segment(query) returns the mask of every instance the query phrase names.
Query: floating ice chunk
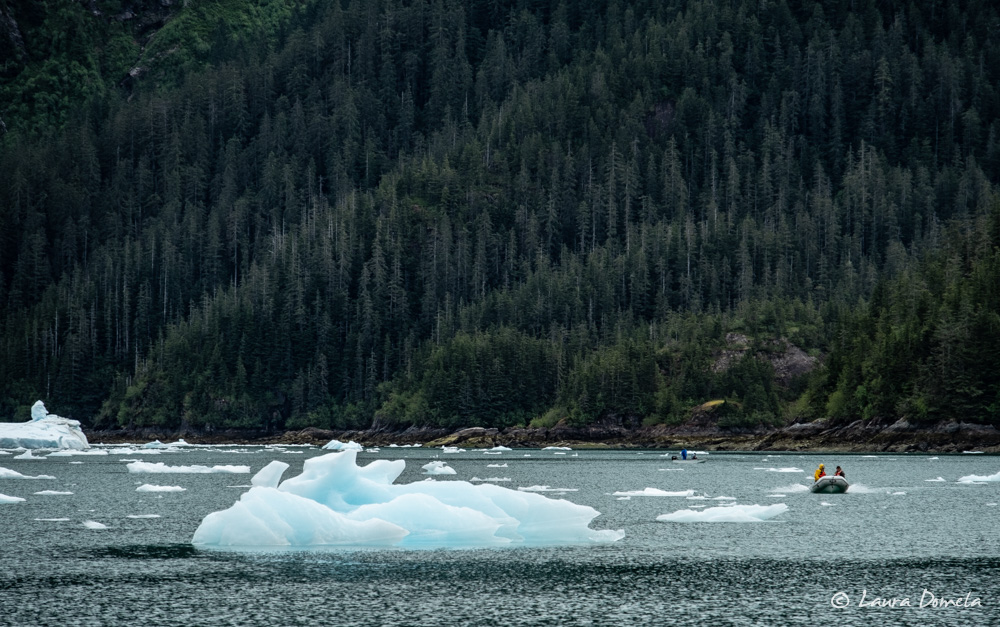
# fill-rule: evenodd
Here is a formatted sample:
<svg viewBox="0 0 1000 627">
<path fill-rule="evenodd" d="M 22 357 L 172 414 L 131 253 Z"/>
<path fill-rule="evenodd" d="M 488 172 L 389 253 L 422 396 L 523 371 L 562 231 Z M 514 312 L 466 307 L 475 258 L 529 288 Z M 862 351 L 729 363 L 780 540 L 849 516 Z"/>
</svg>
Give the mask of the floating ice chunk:
<svg viewBox="0 0 1000 627">
<path fill-rule="evenodd" d="M 35 518 L 34 521 L 47 522 L 67 522 L 71 520 L 68 518 Z"/>
<path fill-rule="evenodd" d="M 969 475 L 961 477 L 956 481 L 959 483 L 968 483 L 991 482 L 1000 482 L 1000 471 L 995 474 L 986 476 L 987 475 Z"/>
<path fill-rule="evenodd" d="M 322 449 L 336 451 L 347 450 L 360 451 L 363 447 L 352 440 L 346 443 L 340 441 L 335 438 L 322 447 Z"/>
<path fill-rule="evenodd" d="M 696 495 L 694 496 L 689 496 L 685 498 L 688 500 L 708 500 L 708 497 L 703 495 Z"/>
<path fill-rule="evenodd" d="M 160 518 L 161 516 L 157 514 L 142 514 L 138 515 L 127 515 L 126 517 L 130 519 L 151 519 Z"/>
<path fill-rule="evenodd" d="M 440 461 L 433 461 L 422 466 L 424 473 L 422 474 L 431 475 L 455 475 L 457 474 L 456 470 L 448 466 L 446 462 Z"/>
<path fill-rule="evenodd" d="M 82 523 L 84 527 L 94 530 L 100 530 L 107 529 L 107 525 L 95 521 L 87 520 Z"/>
<path fill-rule="evenodd" d="M 289 466 L 289 464 L 276 460 L 275 459 L 255 474 L 251 481 L 252 486 L 274 488 L 278 487 L 282 475 Z"/>
<path fill-rule="evenodd" d="M 462 481 L 424 481 L 398 485 L 393 483 L 405 468 L 405 461 L 377 460 L 363 467 L 357 466 L 354 450 L 307 459 L 300 475 L 283 481 L 278 488 L 253 487 L 232 508 L 206 516 L 191 541 L 200 546 L 238 548 L 357 546 L 446 547 L 500 546 L 512 544 L 568 544 L 617 541 L 625 534 L 621 531 L 590 529 L 588 525 L 600 513 L 589 507 L 487 484 L 476 485 Z"/>
<path fill-rule="evenodd" d="M 442 446 L 442 452 L 446 454 L 454 454 L 459 453 L 466 452 L 466 450 L 458 447 L 452 446 Z"/>
<path fill-rule="evenodd" d="M 170 447 L 163 443 L 158 440 L 156 440 L 147 443 L 142 446 L 143 449 L 166 449 Z"/>
<path fill-rule="evenodd" d="M 640 496 L 663 497 L 689 497 L 695 494 L 694 490 L 676 491 L 672 492 L 650 487 L 647 487 L 642 490 L 636 491 L 618 491 L 613 493 L 613 496 Z"/>
<path fill-rule="evenodd" d="M 4 494 L 0 494 L 0 504 L 10 504 L 20 502 L 24 502 L 26 499 L 19 497 L 13 496 L 9 496 Z"/>
<path fill-rule="evenodd" d="M 784 503 L 766 506 L 756 505 L 736 505 L 724 507 L 715 507 L 707 508 L 701 511 L 695 511 L 691 509 L 680 510 L 675 512 L 658 516 L 656 520 L 666 522 L 760 522 L 768 520 L 788 510 Z"/>
<path fill-rule="evenodd" d="M 821 506 L 835 506 L 833 503 L 823 502 L 821 502 Z"/>
<path fill-rule="evenodd" d="M 31 417 L 32 421 L 39 421 L 44 419 L 47 417 L 48 413 L 43 402 L 39 400 L 34 403 L 31 409 Z"/>
<path fill-rule="evenodd" d="M 906 492 L 902 491 L 898 491 L 896 492 L 892 492 L 891 495 L 906 495 Z"/>
<path fill-rule="evenodd" d="M 771 472 L 786 473 L 801 473 L 805 471 L 795 467 L 782 467 L 778 468 L 770 467 L 766 468 L 760 467 L 756 467 L 755 470 L 762 470 Z"/>
<path fill-rule="evenodd" d="M 154 463 L 138 461 L 127 463 L 128 472 L 133 473 L 166 474 L 208 474 L 212 473 L 235 474 L 246 474 L 250 473 L 250 466 L 223 465 L 218 465 L 210 467 L 198 465 L 182 466 L 169 466 L 161 462 Z"/>
<path fill-rule="evenodd" d="M 48 454 L 47 457 L 59 457 L 82 456 L 108 456 L 108 451 L 100 449 L 91 449 L 89 450 L 59 450 Z"/>
<path fill-rule="evenodd" d="M 16 456 L 12 459 L 25 460 L 39 460 L 44 459 L 44 456 L 39 456 L 37 457 L 33 455 L 32 450 L 26 450 L 19 455 Z"/>
<path fill-rule="evenodd" d="M 180 438 L 175 442 L 167 446 L 177 447 L 188 446 L 193 446 L 188 443 L 182 438 Z"/>
<path fill-rule="evenodd" d="M 986 506 L 990 507 L 994 507 L 997 506 L 997 503 L 993 502 L 989 503 L 986 503 Z"/>
<path fill-rule="evenodd" d="M 782 492 L 786 493 L 803 492 L 809 492 L 809 487 L 805 485 L 801 484 L 792 484 L 773 488 L 770 492 Z M 851 490 L 855 491 L 856 486 L 851 486 Z"/>
<path fill-rule="evenodd" d="M 512 449 L 501 445 L 497 445 L 499 446 L 495 446 L 487 452 L 495 452 L 512 451 Z"/>
<path fill-rule="evenodd" d="M 736 498 L 735 497 L 723 496 L 718 496 L 711 499 L 713 500 L 726 501 L 732 500 L 736 500 Z"/>
<path fill-rule="evenodd" d="M 491 483 L 510 482 L 511 480 L 510 478 L 502 477 L 496 477 L 481 479 L 477 477 L 474 477 L 468 481 L 473 482 L 486 482 Z"/>
<path fill-rule="evenodd" d="M 622 501 L 627 500 L 631 500 L 631 497 L 627 496 L 623 497 L 617 497 L 616 501 L 617 500 Z"/>
<path fill-rule="evenodd" d="M 786 494 L 769 494 L 768 497 L 775 498 L 782 498 L 786 497 Z"/>
<path fill-rule="evenodd" d="M 502 463 L 504 464 L 488 464 L 487 467 L 490 468 L 507 468 L 509 464 L 505 463 Z"/>
<path fill-rule="evenodd" d="M 46 475 L 28 476 L 13 470 L 2 467 L 0 467 L 0 479 L 39 479 L 52 480 L 56 478 L 54 476 Z"/>
<path fill-rule="evenodd" d="M 67 491 L 43 490 L 44 491 L 35 492 L 34 495 L 47 496 L 73 495 L 73 492 Z"/>
<path fill-rule="evenodd" d="M 532 485 L 534 486 L 522 487 L 518 487 L 518 491 L 529 492 L 577 492 L 579 489 L 571 488 L 552 488 L 548 486 L 538 485 Z"/>
<path fill-rule="evenodd" d="M 939 457 L 935 457 L 937 456 L 928 458 L 929 462 L 931 460 L 939 460 Z"/>
<path fill-rule="evenodd" d="M 165 486 L 148 484 L 144 484 L 135 489 L 138 492 L 182 492 L 187 490 L 180 486 Z"/>
<path fill-rule="evenodd" d="M 942 477 L 940 476 L 934 479 L 929 479 L 923 481 L 927 482 L 943 482 L 947 481 Z"/>
<path fill-rule="evenodd" d="M 962 451 L 962 454 L 983 454 L 983 451 Z"/>
<path fill-rule="evenodd" d="M 568 451 L 572 450 L 571 447 L 548 446 L 541 449 L 541 450 L 546 451 Z"/>
</svg>

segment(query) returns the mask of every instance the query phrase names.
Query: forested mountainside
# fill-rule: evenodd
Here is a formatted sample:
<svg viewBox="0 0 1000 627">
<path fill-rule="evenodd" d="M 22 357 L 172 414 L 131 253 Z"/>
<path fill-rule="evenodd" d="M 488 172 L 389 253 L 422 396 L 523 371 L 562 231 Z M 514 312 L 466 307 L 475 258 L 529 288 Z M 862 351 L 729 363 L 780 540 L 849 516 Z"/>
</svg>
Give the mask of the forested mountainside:
<svg viewBox="0 0 1000 627">
<path fill-rule="evenodd" d="M 233 428 L 264 429 L 608 423 L 678 423 L 709 407 L 721 425 L 750 426 L 826 418 L 830 421 L 1000 422 L 1000 16 L 991 1 L 609 0 L 306 0 L 0 1 L 0 413 L 23 420 L 35 399 L 92 427 Z M 806 351 L 819 366 L 808 372 L 778 377 L 775 364 L 789 351 Z"/>
</svg>

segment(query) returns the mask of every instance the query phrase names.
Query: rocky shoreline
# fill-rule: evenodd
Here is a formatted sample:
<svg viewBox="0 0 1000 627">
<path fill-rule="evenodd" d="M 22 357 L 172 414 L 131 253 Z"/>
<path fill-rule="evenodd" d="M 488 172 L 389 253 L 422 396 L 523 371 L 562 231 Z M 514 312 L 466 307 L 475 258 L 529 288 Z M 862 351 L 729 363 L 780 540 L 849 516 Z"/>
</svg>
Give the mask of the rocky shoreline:
<svg viewBox="0 0 1000 627">
<path fill-rule="evenodd" d="M 458 446 L 469 448 L 488 448 L 496 446 L 515 448 L 539 448 L 547 446 L 600 449 L 679 449 L 683 447 L 714 451 L 893 452 L 959 453 L 965 451 L 1000 453 L 1000 432 L 992 426 L 960 422 L 948 422 L 929 427 L 921 427 L 902 421 L 889 425 L 864 424 L 861 420 L 845 426 L 831 426 L 822 421 L 795 424 L 781 428 L 745 430 L 723 429 L 710 425 L 657 426 L 629 428 L 621 425 L 576 427 L 558 425 L 551 428 L 513 428 L 503 429 L 473 427 L 452 432 L 444 429 L 412 427 L 402 431 L 378 430 L 333 431 L 314 428 L 276 433 L 242 431 L 182 432 L 147 429 L 131 431 L 94 431 L 86 433 L 90 442 L 109 444 L 129 442 L 172 441 L 182 438 L 192 444 L 303 444 L 322 445 L 334 439 L 345 441 L 353 440 L 367 447 L 420 444 L 425 447 Z"/>
</svg>

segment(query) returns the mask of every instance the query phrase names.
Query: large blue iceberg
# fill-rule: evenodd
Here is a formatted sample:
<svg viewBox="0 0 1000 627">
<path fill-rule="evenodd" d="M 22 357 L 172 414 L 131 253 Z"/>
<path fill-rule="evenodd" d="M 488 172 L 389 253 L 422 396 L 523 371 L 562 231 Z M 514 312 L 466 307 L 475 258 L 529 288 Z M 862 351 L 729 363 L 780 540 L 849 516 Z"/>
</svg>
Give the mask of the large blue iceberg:
<svg viewBox="0 0 1000 627">
<path fill-rule="evenodd" d="M 207 515 L 194 534 L 192 544 L 205 547 L 245 550 L 285 548 L 377 547 L 430 548 L 461 548 L 524 545 L 553 545 L 613 542 L 625 536 L 622 530 L 593 530 L 588 525 L 600 513 L 591 507 L 487 484 L 478 485 L 462 481 L 425 481 L 398 485 L 393 483 L 405 469 L 405 461 L 377 460 L 361 468 L 356 464 L 356 451 L 348 450 L 306 460 L 302 474 L 278 483 L 288 464 L 274 460 L 252 478 L 253 487 L 228 509 Z"/>
</svg>

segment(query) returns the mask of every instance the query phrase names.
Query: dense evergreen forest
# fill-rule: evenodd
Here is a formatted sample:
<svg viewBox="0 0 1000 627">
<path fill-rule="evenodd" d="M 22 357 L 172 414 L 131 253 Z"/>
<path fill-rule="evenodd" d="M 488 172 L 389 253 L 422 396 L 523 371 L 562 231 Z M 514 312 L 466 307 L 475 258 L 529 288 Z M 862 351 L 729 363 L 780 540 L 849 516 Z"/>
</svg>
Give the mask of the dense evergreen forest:
<svg viewBox="0 0 1000 627">
<path fill-rule="evenodd" d="M 35 399 L 94 428 L 128 427 L 285 429 L 602 423 L 675 424 L 714 399 L 724 426 L 775 425 L 797 420 L 1000 423 L 1000 13 L 988 0 L 798 2 L 790 0 L 190 0 L 172 3 L 140 0 L 0 0 L 0 420 L 23 420 Z M 817 370 L 780 382 L 766 355 L 787 341 L 820 358 Z M 712 367 L 735 333 L 747 341 L 742 356 L 724 369 Z"/>
</svg>

